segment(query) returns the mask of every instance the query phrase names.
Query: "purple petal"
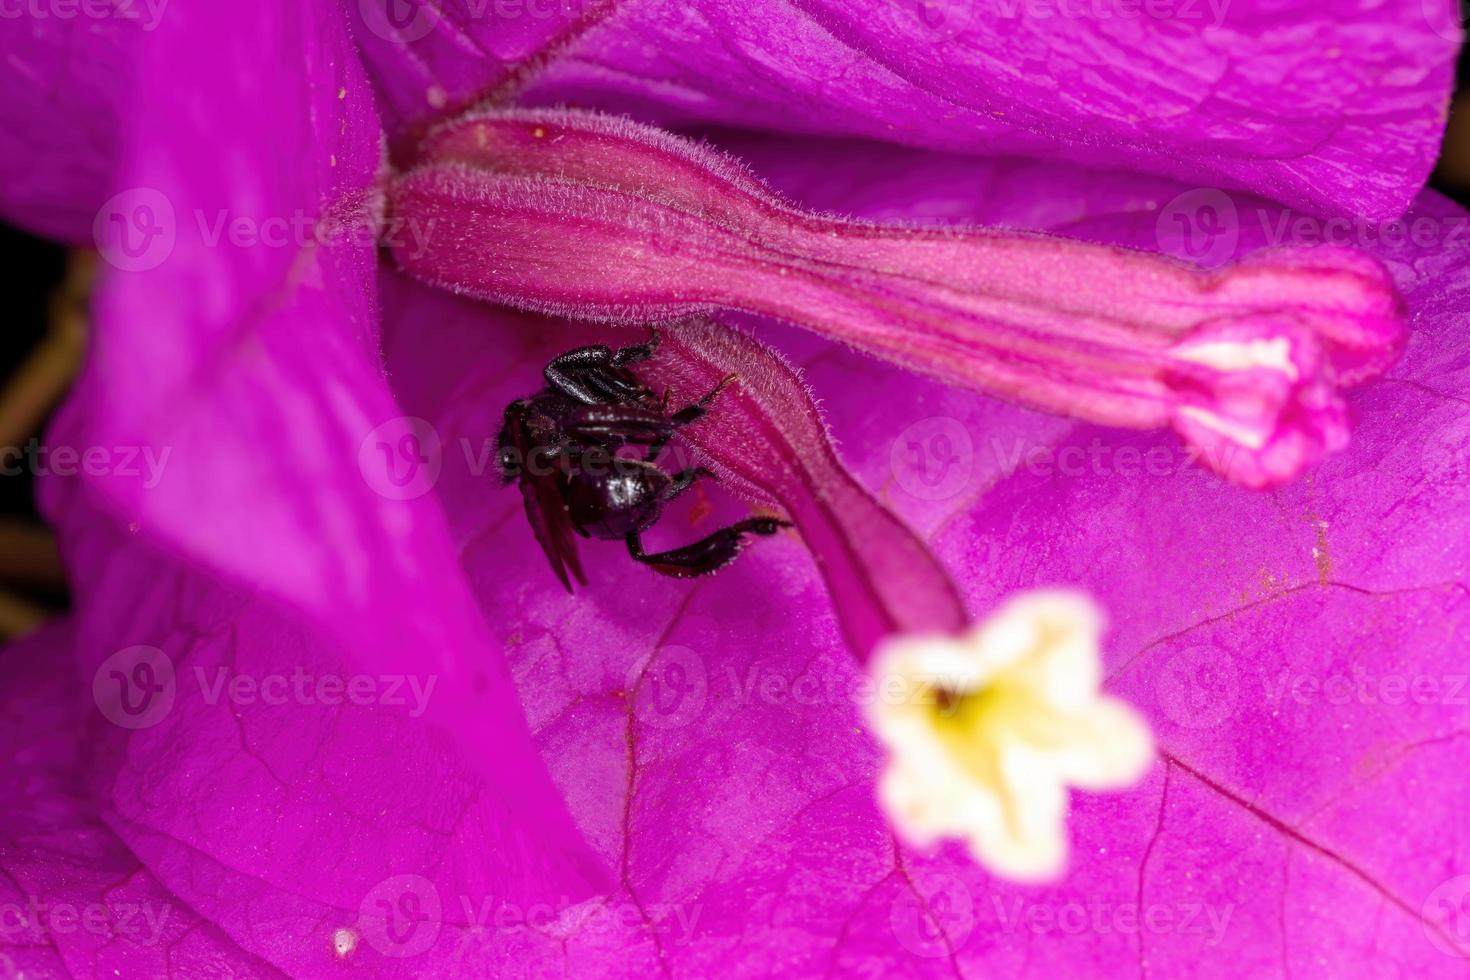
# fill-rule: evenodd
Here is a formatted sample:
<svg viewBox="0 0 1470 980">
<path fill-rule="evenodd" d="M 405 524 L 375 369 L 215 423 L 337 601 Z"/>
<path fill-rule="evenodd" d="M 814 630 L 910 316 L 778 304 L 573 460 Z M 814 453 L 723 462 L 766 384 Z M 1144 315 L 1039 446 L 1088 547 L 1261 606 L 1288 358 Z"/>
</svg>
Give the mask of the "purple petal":
<svg viewBox="0 0 1470 980">
<path fill-rule="evenodd" d="M 115 240 L 103 255 L 117 265 L 97 301 L 95 342 L 86 372 L 51 438 L 61 445 L 113 447 L 129 461 L 52 489 L 51 512 L 73 554 L 114 519 L 138 537 L 143 562 L 183 561 L 215 588 L 232 587 L 276 609 L 300 638 L 293 647 L 252 639 L 238 653 L 255 676 L 326 656 L 336 672 L 438 678 L 423 715 L 434 738 L 450 738 L 461 754 L 439 747 L 450 762 L 407 768 L 395 791 L 431 798 L 447 764 L 464 764 L 484 830 L 477 857 L 513 891 L 580 894 L 599 874 L 534 753 L 499 654 L 466 587 L 426 469 L 393 468 L 418 459 L 391 457 L 417 434 L 389 393 L 376 352 L 374 289 L 376 261 L 373 239 L 316 223 L 325 202 L 362 192 L 379 164 L 378 124 L 366 83 L 331 4 L 306 19 L 291 5 L 266 4 L 224 16 L 191 9 L 171 10 L 139 68 L 128 126 L 136 141 L 121 170 L 137 190 L 123 228 L 163 227 L 160 235 Z M 300 808 L 302 829 L 330 808 L 315 796 L 272 800 L 268 772 L 237 784 L 252 791 L 230 800 L 192 793 L 190 781 L 217 768 L 218 740 L 189 738 L 178 769 L 120 769 L 110 790 L 131 847 L 142 848 L 149 833 L 190 840 L 210 860 L 267 874 L 319 876 L 288 890 L 321 902 L 334 893 L 336 865 L 284 859 L 297 840 L 258 850 L 259 840 L 227 831 Z M 143 643 L 183 657 L 204 641 L 182 625 L 201 617 L 187 593 L 177 608 L 155 606 L 165 595 L 138 583 L 105 581 L 84 592 L 80 608 L 99 638 L 83 648 L 87 676 L 115 649 Z M 366 875 L 379 861 L 401 859 L 413 869 L 427 860 L 422 850 L 397 853 L 361 830 L 345 859 Z M 345 744 L 343 759 L 368 760 L 389 731 L 359 725 Z M 269 737 L 287 739 L 277 774 L 299 764 L 314 743 L 278 726 Z M 212 81 L 208 100 L 178 81 L 181 72 Z M 184 782 L 156 796 L 154 780 Z M 73 568 L 111 568 L 101 557 Z M 157 802 L 191 798 L 188 810 Z M 290 55 L 263 62 L 264 49 Z M 149 862 L 162 875 L 161 854 Z"/>
<path fill-rule="evenodd" d="M 662 961 L 677 973 L 768 970 L 774 944 L 756 932 L 751 943 L 740 938 L 762 911 L 742 902 L 740 854 L 756 847 L 772 864 L 743 872 L 757 902 L 770 902 L 768 874 L 780 874 L 785 843 L 763 844 L 761 839 L 811 802 L 811 794 L 842 791 L 837 807 L 853 807 L 880 841 L 883 826 L 862 776 L 849 787 L 849 766 L 872 767 L 876 752 L 832 701 L 862 679 L 808 551 L 789 535 L 756 541 L 729 567 L 710 578 L 676 582 L 632 564 L 618 542 L 587 542 L 581 551 L 590 585 L 569 597 L 545 567 L 514 491 L 497 487 L 480 464 L 481 450 L 497 431 L 505 404 L 540 387 L 540 369 L 552 355 L 583 343 L 637 343 L 646 333 L 559 324 L 466 302 L 395 275 L 383 280 L 385 345 L 400 398 L 435 426 L 448 451 L 438 487 L 474 587 L 510 657 L 530 718 L 561 786 L 598 853 L 620 872 L 619 889 L 551 927 L 498 930 L 466 940 L 479 963 L 514 956 L 532 972 L 657 973 Z M 800 663 L 821 686 L 802 695 L 803 706 L 763 704 L 759 695 L 736 687 Z M 719 516 L 719 491 L 696 483 L 694 509 L 666 515 L 659 529 L 678 540 L 700 536 Z M 837 851 L 866 862 L 866 842 L 847 836 L 846 821 Z M 435 323 L 434 350 L 425 350 L 417 323 Z M 820 826 L 825 807 L 811 807 L 812 826 Z M 688 382 L 698 387 L 719 369 Z M 434 972 L 428 958 L 414 965 Z"/>
<path fill-rule="evenodd" d="M 197 481 L 143 489 L 95 479 L 83 490 L 53 491 L 74 566 L 95 576 L 79 590 L 84 673 L 125 637 L 162 640 L 187 680 L 231 663 L 253 678 L 286 669 L 412 673 L 421 631 L 491 659 L 503 644 L 544 754 L 598 855 L 618 870 L 619 890 L 595 905 L 563 906 L 537 925 L 475 930 L 462 910 L 528 909 L 503 891 L 500 866 L 446 811 L 488 828 L 509 819 L 475 794 L 471 760 L 388 711 L 297 707 L 285 726 L 268 705 L 210 704 L 196 688 L 154 730 L 129 736 L 104 726 L 96 775 L 116 832 L 170 891 L 223 927 L 191 942 L 239 946 L 296 975 L 323 975 L 339 965 L 332 938 L 376 899 L 403 899 L 400 860 L 445 899 L 435 943 L 407 959 L 366 942 L 344 971 L 425 974 L 490 971 L 668 973 L 1071 974 L 1355 971 L 1366 959 L 1414 977 L 1464 973 L 1443 908 L 1463 899 L 1464 711 L 1449 692 L 1465 642 L 1466 402 L 1463 212 L 1428 197 L 1412 215 L 1438 231 L 1430 246 L 1380 247 L 1419 329 L 1391 377 L 1352 396 L 1362 435 L 1308 483 L 1269 495 L 1244 494 L 1181 467 L 1174 443 L 1066 423 L 942 388 L 842 351 L 794 338 L 854 467 L 942 543 L 977 609 L 1013 589 L 1056 580 L 1091 586 L 1113 612 L 1115 686 L 1151 707 L 1167 753 L 1158 777 L 1126 797 L 1079 800 L 1075 852 L 1089 856 L 1059 888 L 1036 892 L 995 885 L 951 852 L 921 857 L 892 845 L 870 800 L 876 754 L 861 731 L 839 626 L 806 553 L 792 541 L 766 541 L 709 583 L 637 582 L 620 548 L 588 549 L 592 592 L 569 599 L 545 573 L 512 493 L 495 494 L 457 438 L 491 433 L 507 395 L 524 394 L 544 356 L 580 334 L 437 297 L 392 279 L 382 288 L 399 409 L 371 373 L 370 281 L 353 259 L 316 264 L 236 255 L 225 278 L 185 234 L 181 272 L 166 263 L 149 288 L 116 286 L 88 385 L 56 433 L 80 445 L 170 446 L 187 453 Z M 1158 208 L 1181 188 L 1065 170 L 926 159 L 858 182 L 883 189 L 851 210 L 952 211 L 955 218 L 1066 229 L 1079 238 L 1175 248 Z M 407 411 L 431 420 L 450 449 L 432 506 L 364 507 L 351 420 Z M 895 439 L 922 425 L 1010 441 L 1002 460 L 972 461 L 954 494 L 931 500 L 894 460 Z M 1010 190 L 981 207 L 904 174 L 943 171 Z M 407 555 L 445 597 L 395 567 L 357 591 L 329 577 Z M 131 172 L 177 201 L 267 215 L 211 190 L 196 199 L 136 161 Z M 39 850 L 24 891 L 76 887 L 65 857 Z M 1121 449 L 1165 452 L 1171 477 L 1153 482 L 1121 467 Z M 1367 673 L 1376 701 L 1329 701 L 1322 682 Z M 168 56 L 184 66 L 227 51 L 248 78 L 241 52 L 212 37 Z M 321 301 L 277 289 L 289 268 L 322 275 Z M 1235 197 L 1267 220 L 1238 230 L 1243 248 L 1270 234 L 1280 209 Z M 152 130 L 162 170 L 209 173 Z M 1385 679 L 1433 679 L 1435 694 L 1389 701 Z M 370 141 L 355 127 L 350 187 L 370 170 Z M 128 328 L 143 295 L 168 301 L 147 330 Z M 233 300 L 225 311 L 198 308 L 196 297 L 223 278 Z M 241 48 L 281 45 L 235 12 Z M 321 162 L 273 117 L 281 154 Z M 1006 465 L 1016 445 L 1052 461 L 1051 471 Z M 1080 476 L 1054 465 L 1068 446 L 1085 449 Z M 314 215 L 324 185 L 284 195 Z M 232 106 L 260 141 L 264 125 L 245 100 Z M 457 547 L 479 611 L 469 609 L 454 562 Z M 279 396 L 281 411 L 239 415 L 241 407 Z M 911 411 L 874 413 L 874 389 Z M 94 493 L 138 530 L 97 515 Z M 269 480 L 237 461 L 270 455 Z M 339 562 L 304 547 L 313 540 L 344 550 Z M 866 178 L 863 159 L 846 149 L 843 170 Z M 175 107 L 157 76 L 151 109 Z M 340 123 L 321 99 L 322 132 Z M 123 853 L 102 868 L 134 872 Z M 251 968 L 229 956 L 220 971 Z"/>
<path fill-rule="evenodd" d="M 0 82 L 8 95 L 0 107 L 0 216 L 35 233 L 75 244 L 91 243 L 94 218 L 106 199 L 118 190 L 112 179 L 119 155 L 118 135 L 120 102 L 128 89 L 131 64 L 148 43 L 164 5 L 110 1 L 68 8 L 72 16 L 59 16 L 62 7 L 12 8 L 0 23 L 6 57 L 0 60 Z"/>
<path fill-rule="evenodd" d="M 0 732 L 0 750 L 7 761 L 0 787 L 4 801 L 0 823 L 0 970 L 11 976 L 161 975 L 171 970 L 190 975 L 279 976 L 267 964 L 242 951 L 215 925 L 168 891 L 97 817 L 87 792 L 82 734 L 86 724 L 72 668 L 74 634 L 67 626 L 52 626 L 6 648 L 3 655 L 7 679 L 5 703 L 6 726 Z"/>
<path fill-rule="evenodd" d="M 418 0 L 362 0 L 349 6 L 354 35 L 382 101 L 390 133 L 478 100 L 514 90 L 524 77 L 574 43 L 617 11 L 617 4 L 603 0 L 571 3 L 512 0 L 455 0 L 429 3 Z"/>
<path fill-rule="evenodd" d="M 726 126 L 830 137 L 859 137 L 945 150 L 1052 158 L 1252 190 L 1316 213 L 1393 217 L 1407 206 L 1433 166 L 1444 126 L 1461 26 L 1450 0 L 1384 5 L 1240 3 L 1071 4 L 1052 0 L 758 4 L 732 8 L 713 1 L 691 4 L 442 4 L 416 0 L 408 4 L 363 3 L 361 31 L 374 73 L 401 123 L 435 117 L 488 97 L 499 105 L 515 95 L 525 104 L 597 107 L 669 126 Z"/>
<path fill-rule="evenodd" d="M 1387 218 L 1401 213 L 1423 183 L 1437 154 L 1460 34 L 1458 16 L 1449 0 L 1399 4 L 1233 2 L 1226 4 L 1061 4 L 1046 2 L 834 2 L 729 6 L 711 3 L 626 5 L 531 79 L 522 99 L 533 104 L 598 107 L 673 126 L 717 124 L 812 135 L 861 137 L 947 150 L 1053 157 L 1106 168 L 1143 170 L 1204 184 L 1241 187 L 1310 211 Z"/>
<path fill-rule="evenodd" d="M 1467 629 L 1464 476 L 1466 433 L 1453 402 L 1466 394 L 1464 371 L 1451 360 L 1423 358 L 1430 349 L 1458 349 L 1453 279 L 1435 271 L 1442 259 L 1421 253 L 1393 271 L 1419 285 L 1406 296 L 1419 327 L 1400 381 L 1383 381 L 1353 399 L 1361 422 L 1353 450 L 1323 468 L 1308 485 L 1261 498 L 1205 489 L 1197 472 L 1173 455 L 1163 477 L 1123 471 L 1118 461 L 1159 451 L 1159 444 L 1080 429 L 1046 452 L 1057 461 L 1065 446 L 1102 445 L 1101 465 L 1049 476 L 1024 468 L 990 492 L 986 511 L 953 522 L 944 546 L 952 566 L 974 570 L 973 590 L 1010 589 L 1020 580 L 1077 582 L 1107 602 L 1122 634 L 1113 660 L 1114 690 L 1152 709 L 1170 788 L 1159 804 L 1155 846 L 1139 869 L 1139 894 L 1179 894 L 1181 886 L 1243 919 L 1229 947 L 1262 963 L 1265 949 L 1292 971 L 1331 957 L 1375 957 L 1430 975 L 1456 972 L 1454 923 L 1444 919 L 1437 897 L 1456 901 L 1470 858 L 1456 827 L 1466 768 L 1465 709 L 1450 692 L 1460 683 Z M 1464 212 L 1429 197 L 1410 214 L 1445 229 L 1463 226 Z M 1066 548 L 1031 559 L 1014 544 L 1049 537 L 1058 522 L 1075 529 Z M 1190 954 L 1185 937 L 1170 935 L 1144 944 L 1150 957 Z M 1206 885 L 1188 886 L 1184 863 L 1222 869 Z M 1331 899 L 1339 911 L 1328 924 L 1312 911 Z M 1259 887 L 1274 896 L 1269 904 L 1252 894 Z M 992 555 L 983 565 L 961 556 Z"/>
<path fill-rule="evenodd" d="M 488 663 L 479 677 L 462 680 L 436 672 L 431 663 L 366 664 L 310 624 L 246 589 L 227 585 L 109 523 L 80 494 L 68 501 L 62 524 L 87 533 L 69 537 L 66 560 L 77 571 L 77 650 L 83 683 L 97 700 L 89 708 L 92 793 L 108 826 L 182 906 L 196 910 L 249 953 L 291 976 L 325 976 L 357 970 L 386 971 L 406 955 L 451 955 L 457 945 L 453 919 L 465 916 L 457 896 L 491 894 L 518 905 L 579 900 L 604 870 L 559 836 L 558 811 L 505 784 L 545 775 L 538 757 L 505 739 L 465 753 L 461 743 L 425 723 L 453 684 L 490 683 Z M 413 894 L 437 919 L 420 927 L 394 919 L 404 894 L 426 880 L 435 884 Z M 135 673 L 144 654 L 155 667 L 149 676 Z M 351 955 L 341 953 L 342 937 L 350 935 Z"/>
</svg>

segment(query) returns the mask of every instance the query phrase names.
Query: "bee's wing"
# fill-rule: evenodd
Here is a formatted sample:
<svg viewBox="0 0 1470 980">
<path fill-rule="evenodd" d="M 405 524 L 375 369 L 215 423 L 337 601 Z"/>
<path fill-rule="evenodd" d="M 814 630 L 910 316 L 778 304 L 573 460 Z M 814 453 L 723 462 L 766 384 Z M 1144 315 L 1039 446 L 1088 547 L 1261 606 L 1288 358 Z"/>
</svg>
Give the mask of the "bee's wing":
<svg viewBox="0 0 1470 980">
<path fill-rule="evenodd" d="M 538 476 L 522 475 L 520 485 L 529 522 L 553 570 L 568 592 L 572 591 L 568 569 L 579 584 L 586 585 L 586 579 L 581 566 L 573 529 L 564 503 L 552 476 Z"/>
<path fill-rule="evenodd" d="M 568 568 L 579 584 L 586 584 L 576 547 L 574 532 L 564 501 L 557 485 L 555 472 L 532 474 L 524 468 L 533 458 L 534 445 L 528 430 L 529 403 L 518 400 L 506 409 L 506 419 L 501 438 L 510 440 L 523 467 L 518 479 L 529 523 L 553 570 L 568 592 L 572 591 Z"/>
</svg>

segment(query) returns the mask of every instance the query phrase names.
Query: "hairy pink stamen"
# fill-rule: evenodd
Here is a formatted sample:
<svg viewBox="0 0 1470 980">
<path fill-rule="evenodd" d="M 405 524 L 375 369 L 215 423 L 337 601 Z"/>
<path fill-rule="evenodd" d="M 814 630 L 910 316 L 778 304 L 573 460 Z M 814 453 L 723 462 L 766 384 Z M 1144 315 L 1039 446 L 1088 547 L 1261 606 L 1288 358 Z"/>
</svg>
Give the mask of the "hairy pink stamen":
<svg viewBox="0 0 1470 980">
<path fill-rule="evenodd" d="M 393 253 L 405 271 L 431 284 L 516 307 L 577 318 L 622 322 L 665 320 L 724 308 L 779 317 L 948 382 L 1103 424 L 1135 428 L 1173 427 L 1224 475 L 1248 486 L 1272 486 L 1288 480 L 1347 440 L 1347 414 L 1340 390 L 1377 375 L 1396 357 L 1403 332 L 1402 304 L 1380 264 L 1354 250 L 1324 247 L 1264 250 L 1221 270 L 1203 271 L 1155 254 L 1012 230 L 947 230 L 876 224 L 804 212 L 781 201 L 730 159 L 660 130 L 594 114 L 540 110 L 480 110 L 446 124 L 428 135 L 408 168 L 389 183 L 388 210 L 431 233 Z"/>
</svg>

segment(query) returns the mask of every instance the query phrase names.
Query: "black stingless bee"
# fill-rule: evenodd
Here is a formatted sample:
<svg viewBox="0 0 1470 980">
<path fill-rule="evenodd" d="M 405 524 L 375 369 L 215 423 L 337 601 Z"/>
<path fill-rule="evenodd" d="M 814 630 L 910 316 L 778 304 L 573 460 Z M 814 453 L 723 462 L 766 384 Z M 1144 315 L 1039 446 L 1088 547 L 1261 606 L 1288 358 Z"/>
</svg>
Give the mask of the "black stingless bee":
<svg viewBox="0 0 1470 980">
<path fill-rule="evenodd" d="M 647 343 L 615 350 L 603 345 L 580 347 L 554 358 L 544 369 L 545 387 L 538 393 L 508 405 L 499 439 L 497 462 L 506 482 L 519 481 L 529 522 L 555 573 L 570 592 L 568 569 L 580 584 L 586 584 L 572 532 L 586 538 L 623 539 L 632 558 L 664 576 L 691 577 L 711 573 L 735 560 L 747 534 L 772 535 L 786 522 L 764 517 L 745 519 L 684 547 L 651 554 L 645 552 L 640 536 L 659 520 L 663 506 L 687 490 L 697 478 L 712 476 L 699 466 L 669 473 L 656 461 L 678 429 L 701 418 L 731 376 L 697 402 L 670 414 L 666 396 L 658 399 L 626 366 L 652 357 L 658 341 L 656 332 Z M 642 456 L 618 454 L 626 447 Z"/>
</svg>

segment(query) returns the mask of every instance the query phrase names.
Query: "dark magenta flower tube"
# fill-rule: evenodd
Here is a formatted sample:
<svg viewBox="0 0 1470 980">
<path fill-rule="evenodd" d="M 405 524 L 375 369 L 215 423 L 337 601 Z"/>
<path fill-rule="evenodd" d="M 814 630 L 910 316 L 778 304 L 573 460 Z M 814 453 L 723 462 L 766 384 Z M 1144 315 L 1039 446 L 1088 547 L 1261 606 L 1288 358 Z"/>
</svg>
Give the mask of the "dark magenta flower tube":
<svg viewBox="0 0 1470 980">
<path fill-rule="evenodd" d="M 388 188 L 389 215 L 425 230 L 412 244 L 392 248 L 401 267 L 427 283 L 528 310 L 613 322 L 665 320 L 727 307 L 778 317 L 951 383 L 1103 424 L 1137 428 L 1173 427 L 1224 475 L 1247 486 L 1268 487 L 1287 481 L 1347 440 L 1347 415 L 1340 390 L 1379 374 L 1396 356 L 1403 330 L 1400 300 L 1383 267 L 1356 250 L 1324 247 L 1265 250 L 1222 270 L 1204 271 L 1155 254 L 1027 232 L 881 225 L 804 212 L 782 202 L 729 158 L 659 130 L 592 113 L 480 109 L 434 130 Z"/>
<path fill-rule="evenodd" d="M 725 483 L 755 502 L 774 506 L 789 515 L 810 551 L 825 582 L 849 646 L 859 658 L 867 658 L 879 641 L 896 633 L 955 633 L 969 624 L 966 609 L 954 583 L 923 541 L 868 491 L 840 462 L 812 397 L 791 365 L 747 334 L 704 320 L 692 319 L 661 329 L 659 352 L 647 371 L 678 400 L 688 401 L 732 376 L 707 417 L 681 433 L 707 460 Z"/>
</svg>

